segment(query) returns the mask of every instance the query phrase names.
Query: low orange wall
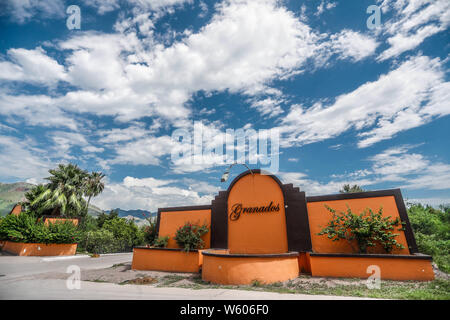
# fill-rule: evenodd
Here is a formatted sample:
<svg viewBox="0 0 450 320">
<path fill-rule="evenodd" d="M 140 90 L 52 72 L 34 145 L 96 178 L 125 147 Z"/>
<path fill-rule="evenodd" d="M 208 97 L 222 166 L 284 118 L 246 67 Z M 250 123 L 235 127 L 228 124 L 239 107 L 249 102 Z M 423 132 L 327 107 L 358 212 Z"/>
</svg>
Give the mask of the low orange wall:
<svg viewBox="0 0 450 320">
<path fill-rule="evenodd" d="M 4 251 L 20 256 L 62 256 L 75 255 L 77 247 L 77 244 L 53 244 L 31 243 L 20 243 L 16 242 L 6 241 L 6 242 L 3 248 Z"/>
<path fill-rule="evenodd" d="M 175 249 L 151 248 L 133 248 L 132 269 L 137 270 L 149 270 L 175 272 L 189 272 L 194 273 L 199 272 L 202 261 L 202 257 L 201 252 L 195 251 L 187 252 Z"/>
<path fill-rule="evenodd" d="M 209 208 L 204 210 L 186 210 L 182 211 L 162 212 L 160 214 L 160 223 L 158 233 L 158 237 L 170 236 L 169 237 L 167 248 L 179 248 L 174 238 L 176 234 L 176 231 L 186 223 L 189 222 L 202 225 L 204 222 L 211 230 L 211 211 Z M 210 248 L 210 240 L 211 232 L 209 232 L 201 237 L 204 242 L 204 249 Z"/>
<path fill-rule="evenodd" d="M 371 274 L 367 273 L 367 268 L 372 265 L 379 266 L 381 274 L 380 275 L 381 279 L 394 280 L 415 280 L 426 281 L 434 279 L 434 273 L 431 264 L 431 259 L 425 258 L 416 258 L 416 256 L 402 256 L 398 255 L 395 257 L 375 257 L 378 255 L 362 255 L 365 257 L 352 257 L 346 256 L 342 257 L 336 256 L 317 256 L 311 254 L 310 259 L 312 276 L 331 277 L 362 278 L 368 278 Z"/>
<path fill-rule="evenodd" d="M 245 257 L 231 257 L 224 253 L 223 256 L 210 256 L 206 254 L 203 255 L 202 277 L 203 281 L 208 281 L 219 284 L 230 284 L 235 285 L 246 284 L 250 284 L 255 280 L 266 284 L 290 280 L 298 277 L 299 273 L 298 255 L 287 256 L 265 257 L 256 254 L 254 258 L 249 255 Z"/>
<path fill-rule="evenodd" d="M 367 208 L 371 208 L 375 213 L 383 206 L 383 217 L 390 216 L 394 219 L 399 216 L 398 210 L 394 196 L 387 196 L 383 197 L 378 197 L 324 201 L 311 202 L 307 203 L 308 215 L 313 252 L 326 253 L 356 253 L 346 240 L 333 241 L 328 239 L 327 235 L 318 235 L 323 228 L 327 226 L 333 215 L 325 208 L 325 204 L 337 211 L 347 211 L 347 205 L 351 208 L 352 212 L 358 214 L 362 212 Z M 410 254 L 404 232 L 397 229 L 394 231 L 400 235 L 395 239 L 406 248 L 400 249 L 394 248 L 392 253 L 397 254 Z M 385 253 L 381 247 L 374 247 L 368 249 L 370 253 Z M 355 240 L 354 246 L 357 248 L 357 244 Z"/>
<path fill-rule="evenodd" d="M 2 246 L 4 246 L 6 241 L 0 240 L 0 249 L 4 247 Z"/>
</svg>

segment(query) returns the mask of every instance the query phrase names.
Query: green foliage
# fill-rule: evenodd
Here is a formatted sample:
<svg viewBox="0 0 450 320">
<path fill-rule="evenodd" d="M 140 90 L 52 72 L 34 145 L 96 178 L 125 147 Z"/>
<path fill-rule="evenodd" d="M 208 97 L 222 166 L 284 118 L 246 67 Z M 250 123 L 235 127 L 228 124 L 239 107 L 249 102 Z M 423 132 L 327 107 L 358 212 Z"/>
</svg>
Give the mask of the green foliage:
<svg viewBox="0 0 450 320">
<path fill-rule="evenodd" d="M 76 226 L 71 221 L 61 221 L 45 224 L 41 221 L 37 221 L 35 215 L 24 212 L 17 216 L 13 215 L 9 215 L 3 219 L 0 225 L 0 237 L 2 240 L 6 240 L 14 242 L 33 243 L 76 243 L 79 241 L 80 233 Z"/>
<path fill-rule="evenodd" d="M 379 243 L 386 252 L 390 253 L 395 247 L 400 248 L 404 248 L 395 238 L 399 235 L 393 232 L 397 226 L 401 226 L 401 222 L 399 218 L 393 219 L 389 216 L 383 217 L 381 207 L 376 214 L 369 208 L 358 214 L 354 214 L 348 206 L 347 212 L 338 212 L 325 204 L 328 211 L 332 213 L 332 218 L 326 227 L 322 229 L 318 235 L 326 235 L 333 241 L 344 240 L 348 241 L 352 248 L 356 251 L 353 245 L 356 240 L 359 253 L 367 253 L 368 247 L 374 247 Z"/>
<path fill-rule="evenodd" d="M 408 214 L 411 225 L 414 232 L 419 251 L 432 256 L 434 261 L 442 271 L 449 273 L 450 271 L 450 207 L 442 205 L 437 209 L 430 206 L 424 206 L 421 204 L 409 204 Z"/>
<path fill-rule="evenodd" d="M 107 221 L 120 218 L 117 210 L 111 210 L 109 214 L 107 214 L 103 212 L 97 216 L 97 224 L 99 228 L 102 228 L 104 223 Z"/>
<path fill-rule="evenodd" d="M 169 236 L 164 236 L 166 237 L 159 237 L 154 240 L 152 245 L 155 247 L 167 247 L 169 239 Z"/>
<path fill-rule="evenodd" d="M 364 192 L 365 190 L 359 186 L 355 184 L 356 185 L 350 186 L 349 184 L 345 184 L 341 190 L 338 192 L 343 193 L 349 193 Z"/>
<path fill-rule="evenodd" d="M 31 190 L 25 194 L 26 200 L 24 204 L 26 209 L 34 212 L 39 216 L 46 214 L 61 214 L 67 216 L 86 216 L 88 212 L 88 206 L 91 199 L 101 193 L 104 188 L 104 184 L 100 181 L 105 175 L 99 172 L 90 173 L 81 169 L 76 165 L 72 164 L 61 164 L 55 169 L 48 170 L 51 176 L 45 179 L 49 181 L 49 184 L 34 186 Z M 88 197 L 88 202 L 82 197 Z"/>
<path fill-rule="evenodd" d="M 103 225 L 103 229 L 107 230 L 113 233 L 114 237 L 122 243 L 122 251 L 131 251 L 134 246 L 143 245 L 145 240 L 144 239 L 144 234 L 141 229 L 138 228 L 134 222 L 134 221 L 123 218 L 118 218 L 105 221 Z"/>
<path fill-rule="evenodd" d="M 204 247 L 204 242 L 201 237 L 206 234 L 210 230 L 206 224 L 201 225 L 197 224 L 193 224 L 188 221 L 184 226 L 180 227 L 176 232 L 175 239 L 176 243 L 187 252 L 196 249 L 200 249 Z"/>
</svg>

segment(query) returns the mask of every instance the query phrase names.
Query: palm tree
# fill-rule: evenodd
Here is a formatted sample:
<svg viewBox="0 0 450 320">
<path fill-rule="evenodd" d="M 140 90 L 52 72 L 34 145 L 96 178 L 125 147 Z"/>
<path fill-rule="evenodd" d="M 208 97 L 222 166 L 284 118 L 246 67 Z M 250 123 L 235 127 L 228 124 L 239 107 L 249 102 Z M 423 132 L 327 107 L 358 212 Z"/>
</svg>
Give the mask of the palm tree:
<svg viewBox="0 0 450 320">
<path fill-rule="evenodd" d="M 52 169 L 48 172 L 53 175 L 45 179 L 50 181 L 46 186 L 46 187 L 31 203 L 32 206 L 41 204 L 43 210 L 49 209 L 53 209 L 53 213 L 58 212 L 63 215 L 74 216 L 79 214 L 85 206 L 85 200 L 83 199 L 84 189 L 84 181 L 88 178 L 88 173 L 77 166 L 72 164 L 60 164 L 57 169 Z"/>
<path fill-rule="evenodd" d="M 93 172 L 85 179 L 84 184 L 84 195 L 88 197 L 88 199 L 86 207 L 86 214 L 88 211 L 90 202 L 92 197 L 94 197 L 100 194 L 104 189 L 104 184 L 101 180 L 106 176 L 103 173 L 99 172 Z"/>
</svg>

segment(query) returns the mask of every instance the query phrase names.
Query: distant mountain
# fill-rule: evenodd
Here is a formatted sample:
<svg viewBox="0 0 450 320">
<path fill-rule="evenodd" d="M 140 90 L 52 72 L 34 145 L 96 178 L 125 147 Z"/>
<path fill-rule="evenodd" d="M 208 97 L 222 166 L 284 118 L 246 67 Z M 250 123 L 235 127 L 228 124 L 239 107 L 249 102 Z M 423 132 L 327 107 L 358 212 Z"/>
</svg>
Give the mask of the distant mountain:
<svg viewBox="0 0 450 320">
<path fill-rule="evenodd" d="M 24 182 L 18 182 L 16 183 L 0 183 L 0 216 L 4 216 L 8 214 L 16 203 L 25 200 L 24 194 L 31 189 L 35 185 Z M 146 223 L 146 217 L 156 217 L 157 214 L 144 210 L 125 210 L 118 208 L 116 209 L 119 213 L 119 217 L 123 217 L 129 219 L 133 219 L 134 217 L 135 222 L 139 225 Z M 90 203 L 88 211 L 89 215 L 96 217 L 103 212 L 108 213 L 112 210 L 107 210 L 105 211 L 91 204 Z"/>
<path fill-rule="evenodd" d="M 114 209 L 113 210 L 118 211 L 120 217 L 126 217 L 130 216 L 135 218 L 144 219 L 151 216 L 152 217 L 156 217 L 157 215 L 157 213 L 156 212 L 152 213 L 149 211 L 139 209 L 133 210 L 126 210 L 118 208 Z M 106 210 L 108 211 L 104 211 L 107 213 L 111 212 L 112 210 Z"/>
<path fill-rule="evenodd" d="M 25 200 L 24 194 L 31 189 L 34 185 L 24 182 L 19 182 L 15 183 L 10 183 L 8 184 L 0 183 L 0 217 L 8 214 L 16 203 Z"/>
</svg>

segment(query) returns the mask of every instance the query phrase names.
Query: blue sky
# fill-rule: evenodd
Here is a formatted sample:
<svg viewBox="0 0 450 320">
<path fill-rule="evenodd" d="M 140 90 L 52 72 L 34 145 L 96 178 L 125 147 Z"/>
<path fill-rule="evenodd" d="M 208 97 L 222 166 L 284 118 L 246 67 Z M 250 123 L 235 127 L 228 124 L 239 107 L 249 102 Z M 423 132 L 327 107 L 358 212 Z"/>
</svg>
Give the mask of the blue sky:
<svg viewBox="0 0 450 320">
<path fill-rule="evenodd" d="M 348 0 L 262 1 L 150 0 L 6 1 L 0 7 L 0 182 L 26 181 L 38 184 L 48 175 L 47 170 L 62 162 L 73 162 L 88 170 L 99 170 L 107 173 L 106 190 L 92 202 L 104 209 L 114 208 L 155 210 L 159 207 L 182 205 L 207 204 L 219 190 L 228 188 L 228 183 L 219 183 L 226 166 L 225 162 L 190 165 L 172 161 L 171 152 L 181 147 L 171 136 L 177 128 L 192 132 L 194 121 L 201 124 L 212 145 L 223 139 L 227 129 L 277 129 L 280 133 L 279 168 L 277 174 L 285 183 L 292 183 L 311 195 L 336 193 L 344 183 L 356 183 L 369 190 L 401 188 L 405 198 L 433 204 L 450 203 L 450 118 L 449 47 L 450 2 L 446 0 Z M 69 30 L 66 26 L 68 5 L 78 5 L 81 11 L 81 30 Z M 381 26 L 368 29 L 366 8 L 375 4 L 381 8 Z M 243 166 L 233 168 L 230 181 L 243 170 Z M 261 164 L 248 164 L 257 169 Z"/>
</svg>

